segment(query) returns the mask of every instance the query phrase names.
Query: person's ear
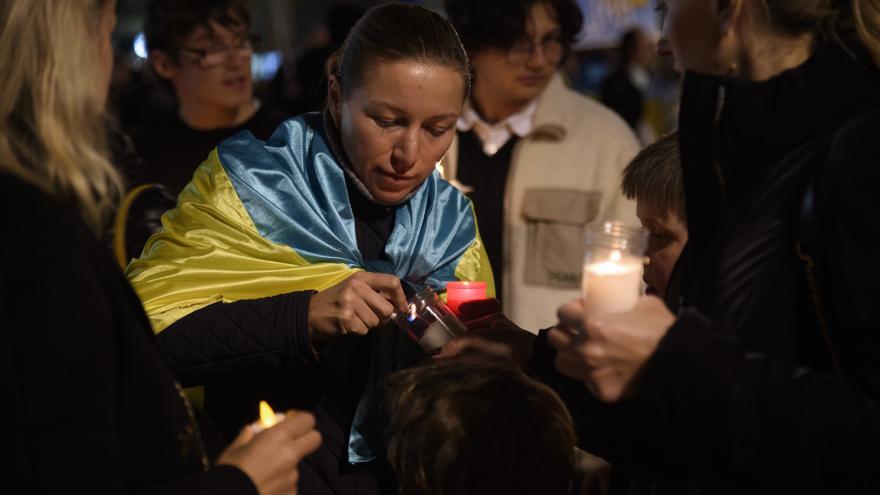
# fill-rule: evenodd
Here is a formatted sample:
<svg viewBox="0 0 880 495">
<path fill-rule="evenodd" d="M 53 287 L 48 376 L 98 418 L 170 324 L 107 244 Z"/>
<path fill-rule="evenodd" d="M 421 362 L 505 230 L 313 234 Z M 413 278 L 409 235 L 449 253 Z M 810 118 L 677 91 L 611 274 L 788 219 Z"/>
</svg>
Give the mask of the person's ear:
<svg viewBox="0 0 880 495">
<path fill-rule="evenodd" d="M 176 74 L 176 66 L 167 54 L 161 51 L 155 50 L 151 50 L 149 54 L 149 61 L 153 69 L 159 77 L 168 80 L 173 79 Z"/>
<path fill-rule="evenodd" d="M 335 75 L 328 76 L 328 87 L 327 104 L 329 112 L 335 123 L 338 127 L 340 124 L 340 116 L 341 98 L 342 98 L 340 85 L 338 77 Z"/>
</svg>

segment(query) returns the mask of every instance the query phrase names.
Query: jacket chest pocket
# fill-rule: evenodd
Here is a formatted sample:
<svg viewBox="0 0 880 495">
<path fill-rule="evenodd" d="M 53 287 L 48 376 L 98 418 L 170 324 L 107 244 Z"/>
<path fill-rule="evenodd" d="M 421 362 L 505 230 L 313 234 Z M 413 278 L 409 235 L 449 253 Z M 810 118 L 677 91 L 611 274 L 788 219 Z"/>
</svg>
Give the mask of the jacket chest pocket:
<svg viewBox="0 0 880 495">
<path fill-rule="evenodd" d="M 525 280 L 527 284 L 569 289 L 579 288 L 580 284 L 583 260 L 583 243 L 584 227 L 598 216 L 602 193 L 598 191 L 586 191 L 551 188 L 526 190 L 522 211 L 527 224 L 527 239 L 525 269 Z"/>
</svg>

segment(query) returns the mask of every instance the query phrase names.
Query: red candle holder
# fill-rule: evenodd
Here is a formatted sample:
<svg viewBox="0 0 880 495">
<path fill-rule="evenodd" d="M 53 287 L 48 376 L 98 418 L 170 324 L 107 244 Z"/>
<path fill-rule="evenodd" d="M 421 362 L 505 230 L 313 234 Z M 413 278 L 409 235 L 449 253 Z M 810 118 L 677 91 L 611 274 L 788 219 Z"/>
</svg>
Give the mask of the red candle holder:
<svg viewBox="0 0 880 495">
<path fill-rule="evenodd" d="M 459 307 L 462 303 L 470 301 L 486 299 L 486 282 L 481 282 L 458 281 L 460 282 L 448 282 L 446 285 L 447 306 L 458 316 L 460 316 Z"/>
</svg>

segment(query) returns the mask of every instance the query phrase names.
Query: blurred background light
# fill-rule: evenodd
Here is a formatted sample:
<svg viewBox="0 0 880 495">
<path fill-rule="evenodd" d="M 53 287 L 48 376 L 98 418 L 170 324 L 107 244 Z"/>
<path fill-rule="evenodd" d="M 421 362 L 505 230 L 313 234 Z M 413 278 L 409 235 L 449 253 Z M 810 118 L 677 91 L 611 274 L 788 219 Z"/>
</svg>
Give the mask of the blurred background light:
<svg viewBox="0 0 880 495">
<path fill-rule="evenodd" d="M 146 40 L 143 32 L 139 32 L 135 35 L 132 46 L 134 52 L 137 57 L 142 59 L 146 59 L 148 55 Z"/>
<path fill-rule="evenodd" d="M 252 76 L 255 81 L 263 81 L 272 79 L 276 74 L 280 67 L 283 61 L 283 56 L 281 51 L 268 51 L 270 52 L 254 53 L 251 60 Z"/>
</svg>

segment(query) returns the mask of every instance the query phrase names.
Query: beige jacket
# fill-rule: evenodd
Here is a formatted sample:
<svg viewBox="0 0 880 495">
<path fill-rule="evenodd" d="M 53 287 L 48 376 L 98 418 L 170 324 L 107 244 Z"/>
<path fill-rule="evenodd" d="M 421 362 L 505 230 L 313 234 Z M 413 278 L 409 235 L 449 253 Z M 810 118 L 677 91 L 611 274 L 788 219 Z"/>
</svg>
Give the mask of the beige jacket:
<svg viewBox="0 0 880 495">
<path fill-rule="evenodd" d="M 588 223 L 613 219 L 638 226 L 634 202 L 625 199 L 620 191 L 622 171 L 640 148 L 636 137 L 622 119 L 602 105 L 567 88 L 557 73 L 542 95 L 536 114 L 532 132 L 515 145 L 506 186 L 505 205 L 504 260 L 491 260 L 493 264 L 503 263 L 504 283 L 502 305 L 505 313 L 519 326 L 532 331 L 554 325 L 559 305 L 580 296 L 580 279 L 583 260 L 583 228 Z M 449 180 L 456 179 L 458 143 L 456 138 L 442 162 L 444 177 Z"/>
</svg>

